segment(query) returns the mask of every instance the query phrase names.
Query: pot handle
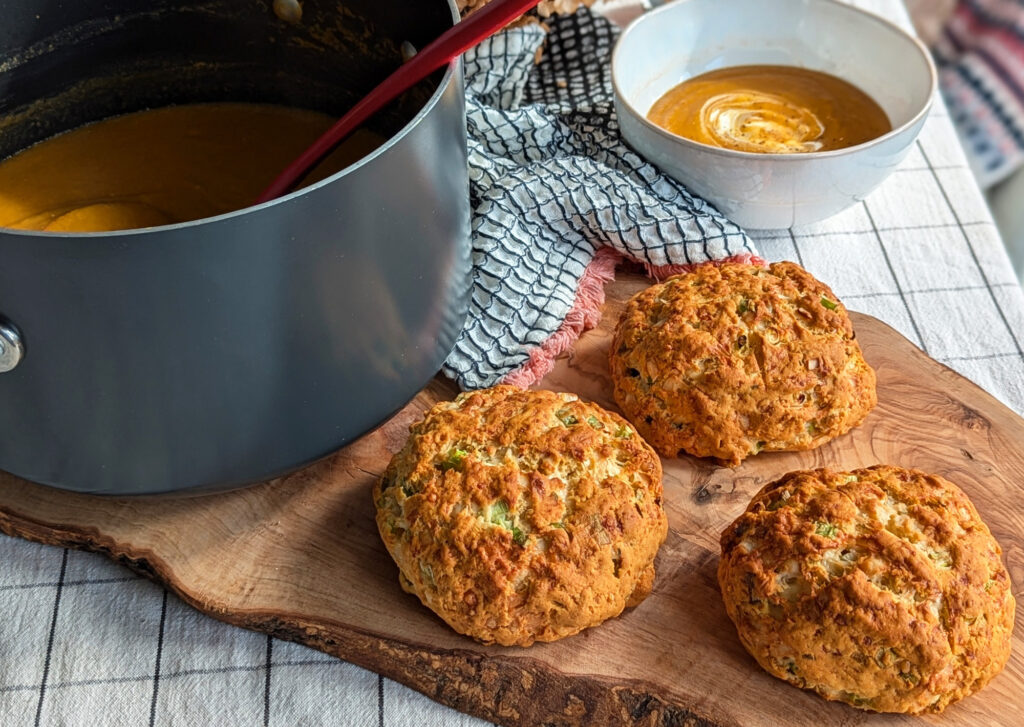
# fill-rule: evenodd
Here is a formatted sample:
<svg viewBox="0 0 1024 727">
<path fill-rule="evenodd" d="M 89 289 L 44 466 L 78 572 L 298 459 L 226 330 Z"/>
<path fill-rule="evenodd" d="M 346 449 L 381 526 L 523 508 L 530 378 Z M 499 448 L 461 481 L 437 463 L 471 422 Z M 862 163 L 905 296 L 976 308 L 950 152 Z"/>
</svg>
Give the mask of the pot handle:
<svg viewBox="0 0 1024 727">
<path fill-rule="evenodd" d="M 24 348 L 21 335 L 17 328 L 6 319 L 0 316 L 0 374 L 13 370 L 20 362 L 24 355 Z"/>
</svg>

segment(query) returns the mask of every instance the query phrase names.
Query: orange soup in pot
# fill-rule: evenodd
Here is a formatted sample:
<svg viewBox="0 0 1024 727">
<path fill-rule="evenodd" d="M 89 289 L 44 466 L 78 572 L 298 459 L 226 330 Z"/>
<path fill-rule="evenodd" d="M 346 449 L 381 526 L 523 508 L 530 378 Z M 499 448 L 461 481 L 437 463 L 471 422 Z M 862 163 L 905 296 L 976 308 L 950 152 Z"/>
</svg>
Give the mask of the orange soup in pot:
<svg viewBox="0 0 1024 727">
<path fill-rule="evenodd" d="M 0 162 L 0 227 L 57 232 L 95 232 L 140 228 L 183 222 L 217 215 L 249 206 L 269 182 L 336 120 L 319 112 L 280 106 L 245 103 L 205 103 L 147 110 L 102 120 L 47 139 Z M 368 154 L 386 140 L 362 128 L 343 142 L 304 181 L 305 185 L 324 178 Z"/>
</svg>

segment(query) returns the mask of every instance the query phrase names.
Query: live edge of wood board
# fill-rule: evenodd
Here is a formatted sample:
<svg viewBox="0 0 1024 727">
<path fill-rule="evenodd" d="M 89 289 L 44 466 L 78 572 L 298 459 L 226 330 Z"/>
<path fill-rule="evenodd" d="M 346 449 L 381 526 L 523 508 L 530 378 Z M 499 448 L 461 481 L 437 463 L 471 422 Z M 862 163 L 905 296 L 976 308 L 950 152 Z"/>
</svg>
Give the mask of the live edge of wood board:
<svg viewBox="0 0 1024 727">
<path fill-rule="evenodd" d="M 665 461 L 665 499 L 671 530 L 658 558 L 655 588 L 646 601 L 618 618 L 563 641 L 523 649 L 486 647 L 455 633 L 398 586 L 397 571 L 376 534 L 370 489 L 413 423 L 432 403 L 455 395 L 452 385 L 436 379 L 386 425 L 327 459 L 290 476 L 234 492 L 191 498 L 114 499 L 61 492 L 0 473 L 0 531 L 35 541 L 101 552 L 160 582 L 196 608 L 223 621 L 301 642 L 394 679 L 456 709 L 508 726 L 690 725 L 712 727 L 795 725 L 1024 725 L 1024 645 L 1018 627 L 1009 664 L 985 689 L 935 716 L 880 715 L 829 702 L 765 674 L 743 649 L 724 610 L 716 582 L 719 535 L 763 484 L 790 470 L 822 466 L 853 468 L 881 462 L 921 469 L 947 477 L 967 491 L 1004 550 L 1019 605 L 1024 602 L 1024 421 L 975 385 L 925 355 L 893 329 L 866 315 L 852 314 L 858 338 L 879 379 L 879 404 L 860 429 L 812 452 L 761 454 L 733 470 L 690 458 Z M 582 336 L 572 355 L 563 356 L 541 386 L 570 391 L 612 408 L 606 358 L 611 332 L 624 300 L 648 283 L 638 276 L 624 275 L 608 287 L 603 323 Z"/>
</svg>

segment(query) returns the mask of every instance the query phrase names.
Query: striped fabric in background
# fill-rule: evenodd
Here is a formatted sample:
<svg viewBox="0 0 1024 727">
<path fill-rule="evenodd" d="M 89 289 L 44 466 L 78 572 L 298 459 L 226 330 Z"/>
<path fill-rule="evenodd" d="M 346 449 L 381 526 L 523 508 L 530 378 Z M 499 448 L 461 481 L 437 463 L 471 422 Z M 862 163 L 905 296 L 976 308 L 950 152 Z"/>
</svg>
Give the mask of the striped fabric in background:
<svg viewBox="0 0 1024 727">
<path fill-rule="evenodd" d="M 961 136 L 971 167 L 983 188 L 991 187 L 1006 178 L 1024 164 L 1024 0 L 961 0 L 933 49 L 939 69 L 941 87 L 953 121 Z"/>
</svg>

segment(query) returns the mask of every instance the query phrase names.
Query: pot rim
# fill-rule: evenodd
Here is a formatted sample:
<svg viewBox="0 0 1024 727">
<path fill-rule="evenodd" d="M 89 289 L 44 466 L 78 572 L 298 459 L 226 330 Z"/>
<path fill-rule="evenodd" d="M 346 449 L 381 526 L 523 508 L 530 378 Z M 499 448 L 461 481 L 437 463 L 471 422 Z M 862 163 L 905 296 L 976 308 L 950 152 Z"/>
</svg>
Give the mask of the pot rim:
<svg viewBox="0 0 1024 727">
<path fill-rule="evenodd" d="M 319 181 L 263 203 L 248 206 L 217 215 L 171 224 L 122 230 L 91 232 L 56 232 L 37 230 L 24 230 L 0 226 L 0 234 L 13 236 L 48 240 L 121 238 L 147 235 L 157 232 L 188 229 L 192 227 L 221 221 L 267 209 L 314 192 L 339 179 L 353 173 L 386 153 L 412 132 L 413 128 L 436 107 L 444 93 L 448 90 L 461 63 L 461 55 L 449 62 L 437 88 L 414 116 L 399 130 L 373 151 L 335 173 Z M 454 23 L 458 23 L 462 17 L 454 0 L 446 0 Z"/>
</svg>

